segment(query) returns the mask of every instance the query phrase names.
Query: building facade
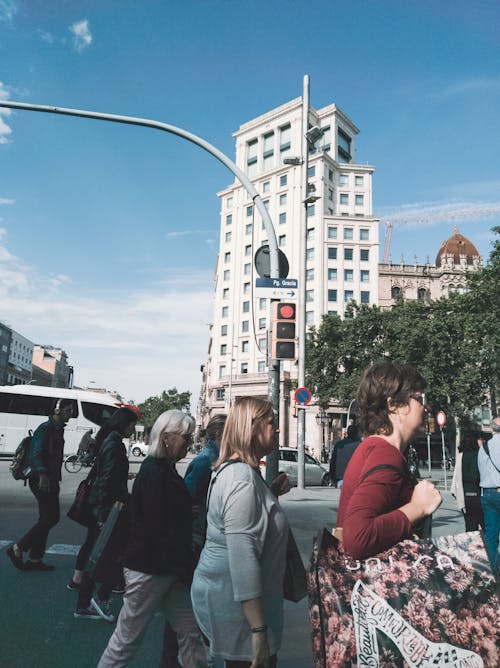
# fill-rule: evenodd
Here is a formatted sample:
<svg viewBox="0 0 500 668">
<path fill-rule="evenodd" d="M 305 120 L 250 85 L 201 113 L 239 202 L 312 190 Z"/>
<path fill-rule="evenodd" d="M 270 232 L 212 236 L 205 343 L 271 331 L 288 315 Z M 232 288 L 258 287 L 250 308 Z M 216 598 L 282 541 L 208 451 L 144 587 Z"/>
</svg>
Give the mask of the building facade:
<svg viewBox="0 0 500 668">
<path fill-rule="evenodd" d="M 33 365 L 34 371 L 38 384 L 48 385 L 54 387 L 67 388 L 71 388 L 73 384 L 73 368 L 68 365 L 68 359 L 65 350 L 48 345 L 35 345 L 33 351 Z M 47 381 L 50 377 L 50 383 Z"/>
<path fill-rule="evenodd" d="M 7 375 L 7 385 L 26 384 L 32 380 L 32 372 L 33 342 L 12 329 L 12 332 L 9 353 Z"/>
<path fill-rule="evenodd" d="M 241 126 L 236 133 L 236 164 L 247 174 L 262 197 L 274 224 L 280 249 L 285 253 L 290 266 L 289 277 L 299 279 L 299 293 L 305 289 L 305 304 L 298 303 L 299 309 L 304 307 L 306 327 L 318 326 L 325 313 L 344 315 L 347 304 L 352 300 L 368 304 L 378 304 L 379 225 L 372 213 L 372 184 L 373 166 L 355 163 L 355 143 L 358 129 L 334 103 L 320 110 L 309 109 L 310 136 L 307 177 L 307 193 L 303 193 L 302 126 L 302 99 L 297 98 Z M 270 309 L 269 300 L 255 293 L 254 253 L 268 242 L 262 221 L 246 191 L 237 181 L 218 193 L 221 201 L 220 243 L 215 276 L 214 315 L 211 327 L 208 358 L 202 369 L 202 386 L 198 411 L 198 424 L 205 424 L 211 414 L 227 410 L 235 396 L 246 395 L 267 396 L 267 347 Z M 281 378 L 281 412 L 280 437 L 282 444 L 290 444 L 294 428 L 289 408 L 292 383 L 297 377 L 297 368 L 294 362 L 283 362 Z M 305 444 L 318 453 L 322 427 L 315 423 L 312 411 L 308 417 L 314 424 L 314 430 L 305 427 L 313 442 Z M 307 228 L 303 230 L 303 203 L 312 192 L 317 200 L 307 205 Z M 303 254 L 306 258 L 306 276 L 299 276 Z"/>
<path fill-rule="evenodd" d="M 9 354 L 12 336 L 12 330 L 6 325 L 0 322 L 0 385 L 6 385 L 8 381 L 8 370 Z"/>
</svg>

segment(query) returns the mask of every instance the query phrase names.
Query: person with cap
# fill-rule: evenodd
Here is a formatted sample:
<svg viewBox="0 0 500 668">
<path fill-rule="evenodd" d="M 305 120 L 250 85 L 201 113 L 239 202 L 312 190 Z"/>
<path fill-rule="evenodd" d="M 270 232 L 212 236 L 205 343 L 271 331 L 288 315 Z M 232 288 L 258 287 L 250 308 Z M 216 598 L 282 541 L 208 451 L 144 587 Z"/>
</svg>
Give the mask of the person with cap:
<svg viewBox="0 0 500 668">
<path fill-rule="evenodd" d="M 485 530 L 485 542 L 492 565 L 494 571 L 498 571 L 499 561 L 498 549 L 499 545 L 500 519 L 500 416 L 492 420 L 491 425 L 493 436 L 480 450 L 478 456 L 478 466 L 480 475 L 481 501 L 484 516 Z"/>
</svg>

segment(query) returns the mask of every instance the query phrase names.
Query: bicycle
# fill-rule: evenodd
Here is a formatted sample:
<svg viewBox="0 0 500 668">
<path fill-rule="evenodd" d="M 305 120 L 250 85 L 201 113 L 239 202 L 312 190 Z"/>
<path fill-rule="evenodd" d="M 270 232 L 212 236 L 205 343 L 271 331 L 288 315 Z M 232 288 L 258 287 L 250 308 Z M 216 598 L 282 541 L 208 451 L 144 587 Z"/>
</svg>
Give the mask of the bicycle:
<svg viewBox="0 0 500 668">
<path fill-rule="evenodd" d="M 83 452 L 83 453 L 72 455 L 66 458 L 64 465 L 65 469 L 70 473 L 76 473 L 80 471 L 84 466 L 88 467 L 92 465 L 94 458 L 89 452 Z"/>
</svg>

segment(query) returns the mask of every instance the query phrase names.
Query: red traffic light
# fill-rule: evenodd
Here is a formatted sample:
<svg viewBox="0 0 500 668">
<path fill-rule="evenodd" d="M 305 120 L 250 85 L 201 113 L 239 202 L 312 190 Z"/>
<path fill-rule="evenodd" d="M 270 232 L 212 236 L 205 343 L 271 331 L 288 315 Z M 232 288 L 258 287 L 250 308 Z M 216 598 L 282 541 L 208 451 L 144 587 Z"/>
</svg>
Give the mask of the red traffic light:
<svg viewBox="0 0 500 668">
<path fill-rule="evenodd" d="M 296 305 L 293 303 L 288 303 L 282 302 L 284 303 L 277 303 L 276 314 L 277 319 L 287 319 L 285 320 L 295 319 L 296 315 Z"/>
</svg>

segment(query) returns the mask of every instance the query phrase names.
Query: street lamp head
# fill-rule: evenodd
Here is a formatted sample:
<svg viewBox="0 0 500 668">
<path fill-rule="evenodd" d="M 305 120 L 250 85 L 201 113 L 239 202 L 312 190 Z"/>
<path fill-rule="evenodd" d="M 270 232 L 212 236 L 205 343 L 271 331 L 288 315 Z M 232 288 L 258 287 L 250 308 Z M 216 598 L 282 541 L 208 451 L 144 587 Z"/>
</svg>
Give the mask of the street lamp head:
<svg viewBox="0 0 500 668">
<path fill-rule="evenodd" d="M 323 136 L 324 132 L 322 129 L 317 126 L 312 126 L 306 133 L 306 138 L 308 142 L 308 143 L 313 144 L 317 141 Z"/>
<path fill-rule="evenodd" d="M 304 204 L 308 205 L 313 203 L 320 199 L 320 197 L 312 193 L 311 192 L 304 200 Z"/>
<path fill-rule="evenodd" d="M 301 157 L 288 157 L 283 159 L 283 164 L 288 165 L 293 165 L 295 166 L 300 165 L 304 162 Z"/>
</svg>

